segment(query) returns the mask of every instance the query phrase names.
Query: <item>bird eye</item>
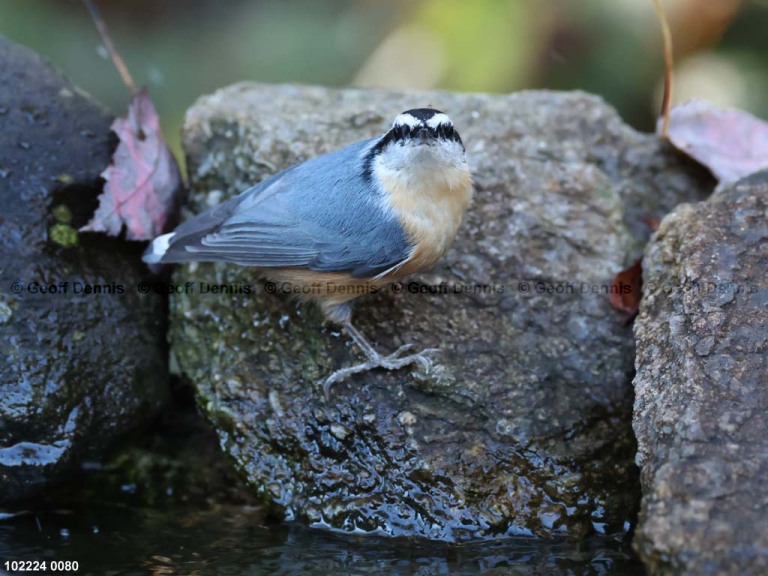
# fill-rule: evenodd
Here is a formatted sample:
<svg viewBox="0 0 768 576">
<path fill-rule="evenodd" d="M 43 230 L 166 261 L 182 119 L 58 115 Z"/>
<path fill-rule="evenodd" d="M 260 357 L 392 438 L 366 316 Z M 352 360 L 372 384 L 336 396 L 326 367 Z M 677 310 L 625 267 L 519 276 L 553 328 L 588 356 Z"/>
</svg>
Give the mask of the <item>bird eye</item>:
<svg viewBox="0 0 768 576">
<path fill-rule="evenodd" d="M 401 140 L 405 140 L 409 136 L 411 131 L 409 126 L 404 124 L 395 128 L 394 133 L 396 139 Z"/>
</svg>

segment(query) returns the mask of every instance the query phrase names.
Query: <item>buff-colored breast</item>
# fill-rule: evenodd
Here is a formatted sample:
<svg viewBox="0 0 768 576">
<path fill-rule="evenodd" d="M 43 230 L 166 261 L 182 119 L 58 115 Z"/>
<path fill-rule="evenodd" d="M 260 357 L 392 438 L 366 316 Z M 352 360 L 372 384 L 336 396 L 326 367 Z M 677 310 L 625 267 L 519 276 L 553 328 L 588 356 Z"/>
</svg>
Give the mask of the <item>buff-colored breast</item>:
<svg viewBox="0 0 768 576">
<path fill-rule="evenodd" d="M 471 202 L 473 190 L 471 176 L 466 164 L 453 167 L 436 169 L 428 173 L 409 178 L 398 172 L 379 169 L 378 176 L 382 186 L 387 193 L 386 204 L 395 213 L 405 230 L 414 247 L 408 259 L 401 265 L 383 275 L 383 277 L 393 280 L 418 271 L 430 268 L 443 256 L 455 238 L 464 215 Z"/>
</svg>

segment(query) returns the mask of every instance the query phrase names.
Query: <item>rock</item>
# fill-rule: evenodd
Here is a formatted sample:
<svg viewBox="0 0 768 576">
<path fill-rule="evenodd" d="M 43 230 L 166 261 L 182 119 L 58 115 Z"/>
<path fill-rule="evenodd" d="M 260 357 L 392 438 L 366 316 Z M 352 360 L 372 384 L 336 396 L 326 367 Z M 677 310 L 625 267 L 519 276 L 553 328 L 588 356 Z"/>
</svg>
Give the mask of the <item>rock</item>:
<svg viewBox="0 0 768 576">
<path fill-rule="evenodd" d="M 166 368 L 164 349 L 163 301 L 159 295 L 140 295 L 135 287 L 145 271 L 140 261 L 141 246 L 98 235 L 78 235 L 76 231 L 94 211 L 101 186 L 99 174 L 108 163 L 115 143 L 110 133 L 111 117 L 105 110 L 35 54 L 0 37 L 0 129 L 5 145 L 0 153 L 0 199 L 3 209 L 0 219 L 0 461 L 0 506 L 36 496 L 46 483 L 60 480 L 82 459 L 98 459 L 115 438 L 152 417 L 165 394 Z M 88 285 L 102 292 L 87 294 Z"/>
<path fill-rule="evenodd" d="M 429 103 L 451 115 L 467 147 L 477 189 L 476 200 L 453 248 L 436 268 L 403 285 L 401 293 L 385 290 L 359 303 L 354 314 L 358 328 L 386 352 L 408 342 L 441 349 L 440 366 L 424 379 L 405 371 L 373 371 L 335 385 L 327 402 L 315 382 L 335 369 L 358 362 L 361 355 L 333 325 L 324 329 L 318 310 L 266 293 L 251 269 L 197 263 L 178 269 L 171 304 L 171 346 L 182 370 L 196 387 L 200 404 L 217 429 L 223 445 L 253 488 L 280 508 L 287 518 L 337 530 L 420 536 L 451 541 L 510 535 L 623 533 L 639 499 L 630 422 L 634 345 L 627 319 L 610 307 L 606 292 L 613 276 L 639 255 L 647 231 L 639 225 L 680 201 L 698 198 L 707 191 L 700 174 L 661 150 L 654 137 L 635 134 L 599 99 L 588 95 L 533 92 L 504 96 L 389 92 L 239 84 L 205 97 L 188 112 L 184 136 L 192 189 L 189 213 L 198 212 L 295 163 L 385 131 L 398 112 Z"/>
<path fill-rule="evenodd" d="M 75 508 L 77 503 L 93 506 L 97 503 L 137 510 L 155 509 L 164 515 L 175 517 L 194 510 L 200 513 L 211 507 L 257 504 L 254 498 L 239 480 L 226 455 L 221 451 L 215 432 L 200 415 L 193 403 L 180 403 L 177 398 L 165 405 L 161 413 L 146 431 L 124 445 L 101 467 L 88 469 L 79 478 L 76 486 L 67 485 L 53 496 L 45 495 L 59 507 Z"/>
<path fill-rule="evenodd" d="M 695 575 L 708 574 L 768 574 L 768 502 L 764 483 L 768 470 L 768 308 L 768 171 L 723 189 L 704 203 L 683 205 L 663 220 L 646 252 L 644 263 L 645 292 L 635 330 L 637 339 L 634 426 L 638 441 L 638 463 L 642 471 L 643 500 L 635 545 L 653 574 Z"/>
</svg>

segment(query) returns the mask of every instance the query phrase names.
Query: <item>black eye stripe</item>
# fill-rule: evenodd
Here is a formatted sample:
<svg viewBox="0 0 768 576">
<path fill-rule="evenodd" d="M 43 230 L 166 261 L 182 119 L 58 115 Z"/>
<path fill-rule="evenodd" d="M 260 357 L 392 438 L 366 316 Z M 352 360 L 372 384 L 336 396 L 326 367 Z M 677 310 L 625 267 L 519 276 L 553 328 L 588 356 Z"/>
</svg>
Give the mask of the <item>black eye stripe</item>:
<svg viewBox="0 0 768 576">
<path fill-rule="evenodd" d="M 412 137 L 415 129 L 408 125 L 404 124 L 394 125 L 387 133 L 386 132 L 370 150 L 363 161 L 363 176 L 368 183 L 373 179 L 372 168 L 374 159 L 379 154 L 390 144 L 404 145 L 406 141 Z M 441 139 L 458 143 L 464 151 L 465 148 L 459 134 L 455 130 L 452 124 L 446 123 L 442 123 L 434 127 L 423 125 L 418 128 L 428 130 L 432 134 Z"/>
<path fill-rule="evenodd" d="M 403 144 L 415 134 L 418 130 L 407 125 L 401 125 L 391 129 L 382 139 L 379 144 L 382 147 L 390 142 Z M 440 124 L 434 128 L 427 126 L 418 128 L 426 130 L 435 137 L 449 141 L 453 141 L 459 143 L 464 148 L 462 140 L 451 124 Z"/>
<path fill-rule="evenodd" d="M 444 138 L 450 140 L 455 140 L 457 136 L 452 124 L 443 123 L 433 127 L 426 125 L 422 125 L 415 127 L 403 124 L 393 127 L 387 135 L 392 139 L 397 140 L 407 139 L 416 133 L 425 130 L 434 136 Z"/>
</svg>

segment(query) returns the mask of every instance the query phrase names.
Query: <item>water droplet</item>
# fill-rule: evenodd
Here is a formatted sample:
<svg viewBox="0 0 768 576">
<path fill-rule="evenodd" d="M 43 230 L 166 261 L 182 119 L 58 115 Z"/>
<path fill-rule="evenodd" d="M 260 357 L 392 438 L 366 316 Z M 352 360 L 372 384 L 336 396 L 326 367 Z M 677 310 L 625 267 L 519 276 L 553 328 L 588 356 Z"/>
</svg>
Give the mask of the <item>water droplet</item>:
<svg viewBox="0 0 768 576">
<path fill-rule="evenodd" d="M 158 67 L 152 66 L 147 69 L 147 75 L 151 84 L 158 86 L 163 86 L 165 83 L 165 77 L 162 71 Z"/>
</svg>

